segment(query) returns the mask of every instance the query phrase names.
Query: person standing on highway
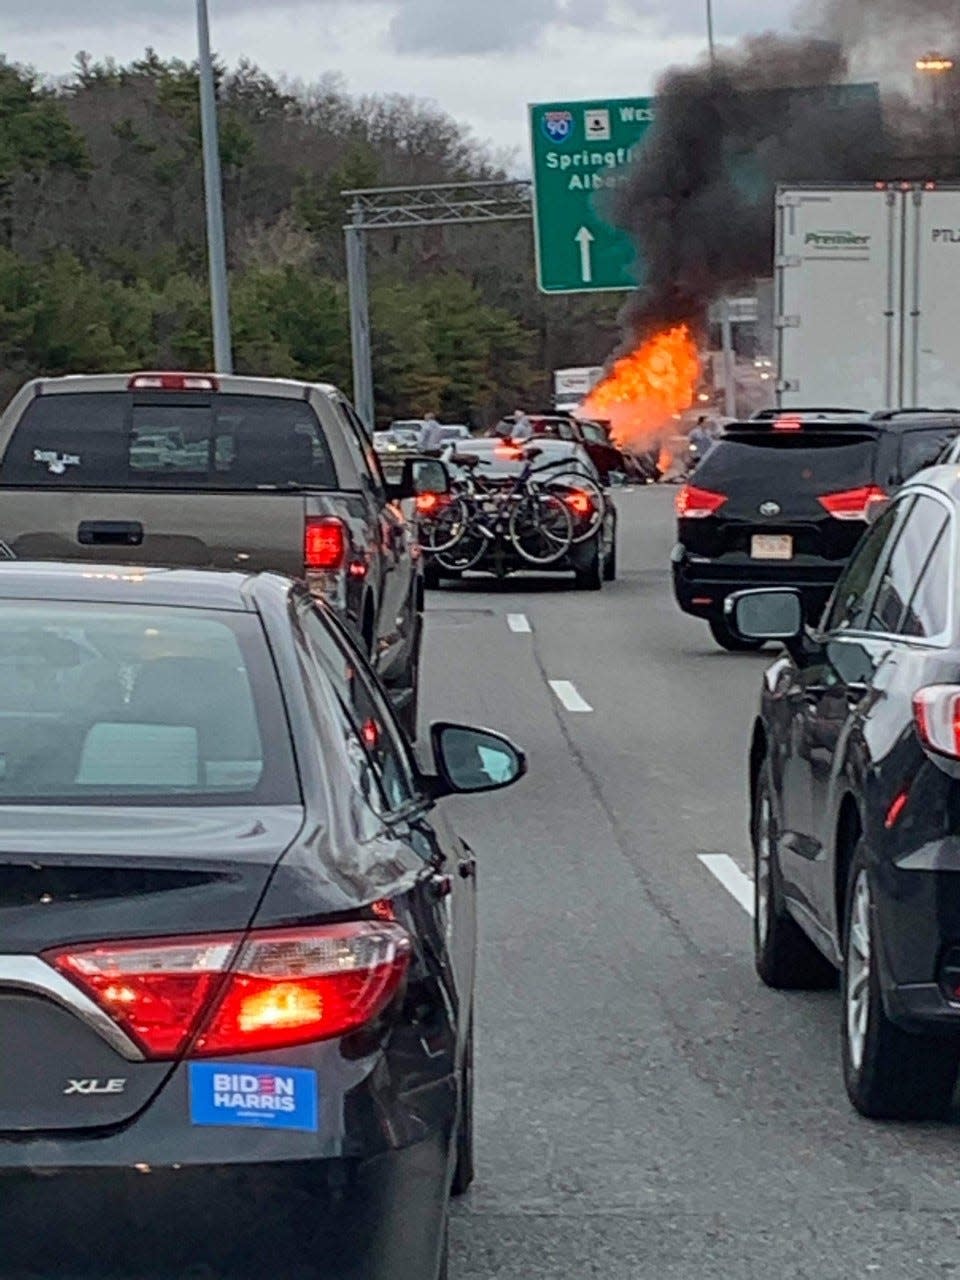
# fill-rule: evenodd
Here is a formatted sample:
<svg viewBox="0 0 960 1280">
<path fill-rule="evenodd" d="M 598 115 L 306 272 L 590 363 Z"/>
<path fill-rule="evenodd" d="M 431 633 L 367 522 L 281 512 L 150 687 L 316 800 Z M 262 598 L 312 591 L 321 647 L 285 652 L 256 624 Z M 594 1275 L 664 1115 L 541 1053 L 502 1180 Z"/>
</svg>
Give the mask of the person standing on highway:
<svg viewBox="0 0 960 1280">
<path fill-rule="evenodd" d="M 709 422 L 706 416 L 700 416 L 689 435 L 689 442 L 696 446 L 699 451 L 701 457 L 705 455 L 714 441 Z"/>
<path fill-rule="evenodd" d="M 532 424 L 524 410 L 517 408 L 514 412 L 513 417 L 512 438 L 519 441 L 528 440 L 532 437 L 534 433 Z"/>
<path fill-rule="evenodd" d="M 421 451 L 426 452 L 437 450 L 442 446 L 443 440 L 442 428 L 433 412 L 426 412 L 418 440 L 418 447 Z"/>
</svg>

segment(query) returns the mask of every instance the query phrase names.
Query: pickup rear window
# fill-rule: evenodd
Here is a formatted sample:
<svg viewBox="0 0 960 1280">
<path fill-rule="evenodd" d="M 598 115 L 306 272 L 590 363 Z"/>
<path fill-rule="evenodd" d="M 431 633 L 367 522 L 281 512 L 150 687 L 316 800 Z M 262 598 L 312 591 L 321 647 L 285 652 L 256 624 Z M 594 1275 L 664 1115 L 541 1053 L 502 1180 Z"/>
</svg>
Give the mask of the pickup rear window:
<svg viewBox="0 0 960 1280">
<path fill-rule="evenodd" d="M 0 466 L 0 483 L 9 486 L 64 488 L 173 488 L 245 490 L 302 486 L 323 489 L 336 489 L 337 479 L 330 450 L 314 410 L 306 402 L 275 397 L 224 394 L 200 395 L 83 392 L 38 397 L 29 405 L 16 427 Z"/>
</svg>

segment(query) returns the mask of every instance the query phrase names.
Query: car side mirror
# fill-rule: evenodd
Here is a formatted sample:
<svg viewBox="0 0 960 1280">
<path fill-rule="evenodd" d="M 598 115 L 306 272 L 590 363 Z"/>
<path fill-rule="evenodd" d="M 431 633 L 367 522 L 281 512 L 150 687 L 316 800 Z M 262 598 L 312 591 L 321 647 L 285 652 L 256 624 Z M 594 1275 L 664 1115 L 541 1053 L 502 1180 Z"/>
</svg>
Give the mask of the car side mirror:
<svg viewBox="0 0 960 1280">
<path fill-rule="evenodd" d="M 735 593 L 726 599 L 724 608 L 728 623 L 741 639 L 759 641 L 778 640 L 788 644 L 800 640 L 804 632 L 804 621 L 802 603 L 798 592 L 791 588 L 749 590 Z"/>
<path fill-rule="evenodd" d="M 432 791 L 434 799 L 453 794 L 472 794 L 503 789 L 512 785 L 525 775 L 527 768 L 526 757 L 520 749 L 504 736 L 484 729 L 439 721 L 431 726 L 431 739 L 437 775 L 433 780 Z"/>
<path fill-rule="evenodd" d="M 402 501 L 428 492 L 444 494 L 449 492 L 451 488 L 450 474 L 444 463 L 438 459 L 423 457 L 405 458 L 400 479 L 388 485 L 388 496 L 395 501 Z"/>
</svg>

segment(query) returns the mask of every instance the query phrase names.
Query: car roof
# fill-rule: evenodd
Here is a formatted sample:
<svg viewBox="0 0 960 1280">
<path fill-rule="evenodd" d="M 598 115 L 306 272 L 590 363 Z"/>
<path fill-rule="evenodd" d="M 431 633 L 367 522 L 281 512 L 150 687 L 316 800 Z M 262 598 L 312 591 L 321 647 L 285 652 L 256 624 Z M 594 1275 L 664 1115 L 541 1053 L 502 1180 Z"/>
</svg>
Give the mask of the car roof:
<svg viewBox="0 0 960 1280">
<path fill-rule="evenodd" d="M 198 608 L 238 612 L 255 612 L 254 589 L 259 577 L 249 574 L 196 569 L 175 569 L 138 565 L 89 562 L 37 562 L 10 560 L 0 562 L 0 599 L 29 599 L 65 602 L 80 602 Z M 261 575 L 274 580 L 277 575 Z"/>
<path fill-rule="evenodd" d="M 519 445 L 531 445 L 541 450 L 544 454 L 549 452 L 560 456 L 564 455 L 579 456 L 583 453 L 582 446 L 576 441 L 561 440 L 554 438 L 536 437 L 535 440 L 517 441 Z M 504 440 L 498 437 L 486 437 L 470 441 L 469 452 L 478 454 L 482 456 L 487 453 L 492 453 L 503 446 Z"/>
<path fill-rule="evenodd" d="M 186 376 L 215 379 L 220 393 L 246 395 L 259 395 L 268 394 L 279 398 L 305 399 L 310 391 L 317 391 L 339 397 L 339 391 L 333 384 L 322 382 L 309 382 L 293 379 L 271 378 L 192 371 Z M 36 395 L 71 394 L 90 392 L 126 392 L 132 379 L 139 376 L 150 376 L 146 370 L 86 375 L 70 375 L 54 378 L 39 378 L 28 384 Z"/>
<path fill-rule="evenodd" d="M 912 476 L 898 491 L 898 497 L 919 488 L 936 489 L 953 501 L 960 503 L 960 469 L 956 463 L 940 463 L 924 469 Z"/>
</svg>

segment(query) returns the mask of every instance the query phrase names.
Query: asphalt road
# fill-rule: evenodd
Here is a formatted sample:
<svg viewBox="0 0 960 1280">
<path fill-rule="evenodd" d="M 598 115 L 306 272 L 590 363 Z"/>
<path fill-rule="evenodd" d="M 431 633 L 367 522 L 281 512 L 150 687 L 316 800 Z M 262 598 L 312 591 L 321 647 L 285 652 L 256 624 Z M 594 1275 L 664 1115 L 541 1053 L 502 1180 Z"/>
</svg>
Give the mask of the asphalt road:
<svg viewBox="0 0 960 1280">
<path fill-rule="evenodd" d="M 677 612 L 670 590 L 671 490 L 647 489 L 621 495 L 621 579 L 598 595 L 517 579 L 500 589 L 483 579 L 430 595 L 425 714 L 485 723 L 515 737 L 530 753 L 531 777 L 503 796 L 458 801 L 455 817 L 478 851 L 482 905 L 478 1032 L 478 1180 L 454 1214 L 452 1275 L 457 1280 L 763 1278 L 920 1280 L 960 1272 L 960 1121 L 940 1126 L 878 1125 L 855 1116 L 842 1093 L 837 994 L 780 994 L 762 988 L 752 971 L 749 913 L 734 894 L 749 888 L 744 755 L 765 657 L 721 653 L 703 626 Z M 548 682 L 569 681 L 563 697 L 593 710 L 569 711 Z"/>
</svg>

